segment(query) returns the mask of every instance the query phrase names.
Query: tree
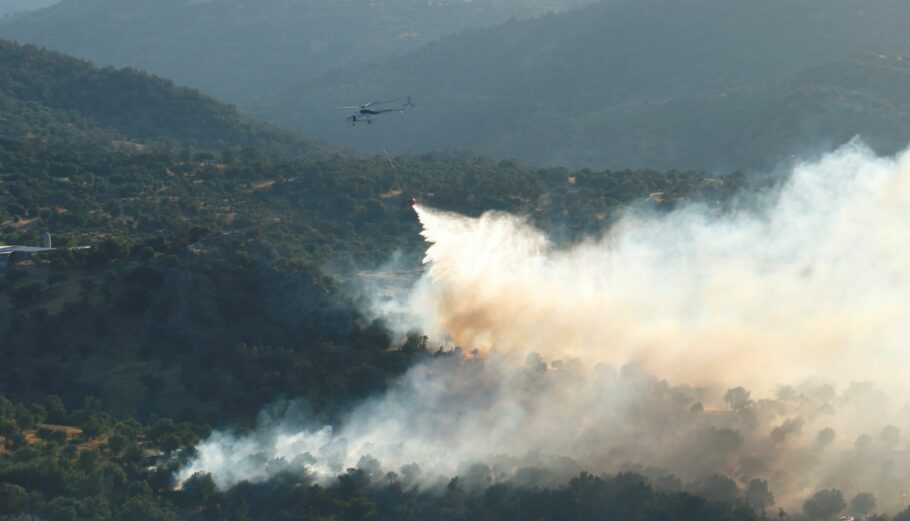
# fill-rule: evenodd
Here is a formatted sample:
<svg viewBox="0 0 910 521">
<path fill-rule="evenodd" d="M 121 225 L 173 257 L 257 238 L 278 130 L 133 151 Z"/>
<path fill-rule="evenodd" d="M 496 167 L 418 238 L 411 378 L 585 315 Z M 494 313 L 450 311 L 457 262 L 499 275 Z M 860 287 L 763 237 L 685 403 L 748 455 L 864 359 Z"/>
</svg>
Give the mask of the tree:
<svg viewBox="0 0 910 521">
<path fill-rule="evenodd" d="M 862 516 L 865 516 L 872 513 L 876 506 L 876 499 L 874 495 L 867 492 L 863 492 L 854 496 L 850 503 L 852 513 Z"/>
<path fill-rule="evenodd" d="M 338 476 L 338 486 L 341 497 L 348 499 L 357 496 L 360 492 L 368 487 L 370 483 L 368 475 L 362 469 L 356 468 L 350 468 L 342 475 Z"/>
<path fill-rule="evenodd" d="M 59 272 L 53 272 L 47 276 L 46 281 L 46 285 L 49 287 L 54 287 L 63 282 L 67 280 L 66 274 Z"/>
<path fill-rule="evenodd" d="M 129 314 L 140 315 L 148 309 L 151 301 L 151 295 L 147 290 L 140 288 L 126 288 L 118 300 L 118 307 L 123 311 Z"/>
<path fill-rule="evenodd" d="M 897 427 L 892 425 L 888 425 L 882 429 L 881 436 L 881 440 L 883 444 L 890 448 L 895 448 L 900 442 L 900 431 Z"/>
<path fill-rule="evenodd" d="M 843 511 L 846 507 L 846 505 L 842 492 L 836 489 L 826 489 L 817 492 L 804 503 L 803 510 L 811 519 L 826 520 Z"/>
<path fill-rule="evenodd" d="M 344 504 L 343 508 L 344 514 L 343 518 L 352 521 L 369 521 L 377 518 L 376 506 L 372 502 L 365 498 L 361 497 L 357 497 Z"/>
<path fill-rule="evenodd" d="M 5 270 L 4 277 L 8 284 L 13 285 L 19 280 L 27 276 L 27 272 L 21 269 L 15 268 Z"/>
<path fill-rule="evenodd" d="M 4 446 L 7 450 L 14 451 L 18 449 L 27 445 L 27 440 L 25 436 L 22 432 L 17 430 L 6 436 L 5 437 Z"/>
<path fill-rule="evenodd" d="M 857 449 L 865 449 L 869 447 L 872 442 L 872 438 L 866 434 L 862 434 L 855 440 L 854 445 Z"/>
<path fill-rule="evenodd" d="M 22 511 L 26 507 L 28 500 L 28 494 L 25 489 L 17 485 L 5 483 L 0 483 L 0 516 L 16 514 Z"/>
<path fill-rule="evenodd" d="M 14 417 L 15 409 L 13 405 L 9 400 L 2 396 L 0 396 L 0 420 L 13 419 Z"/>
<path fill-rule="evenodd" d="M 783 424 L 773 429 L 770 436 L 773 443 L 778 444 L 783 443 L 789 436 L 800 433 L 804 422 L 800 417 L 795 419 L 786 419 Z"/>
<path fill-rule="evenodd" d="M 733 503 L 740 499 L 742 492 L 736 482 L 725 476 L 715 474 L 698 481 L 690 486 L 691 491 L 711 501 L 723 503 Z"/>
<path fill-rule="evenodd" d="M 727 390 L 723 398 L 728 407 L 732 410 L 737 411 L 743 410 L 751 405 L 751 393 L 743 387 L 736 387 Z"/>
<path fill-rule="evenodd" d="M 745 501 L 755 509 L 764 513 L 767 508 L 774 504 L 774 497 L 769 488 L 767 480 L 753 479 L 749 483 L 745 492 L 744 497 Z"/>
<path fill-rule="evenodd" d="M 89 450 L 79 453 L 77 464 L 77 466 L 83 473 L 91 473 L 97 470 L 102 463 L 102 455 L 98 449 L 92 449 L 94 450 Z"/>
<path fill-rule="evenodd" d="M 26 430 L 34 428 L 38 420 L 37 420 L 32 411 L 31 411 L 22 404 L 20 403 L 15 406 L 15 420 L 20 429 Z"/>
<path fill-rule="evenodd" d="M 11 215 L 18 217 L 23 217 L 27 215 L 27 211 L 20 203 L 12 202 L 6 206 L 7 212 Z"/>
<path fill-rule="evenodd" d="M 17 307 L 27 307 L 36 302 L 43 292 L 43 284 L 36 282 L 15 289 L 11 296 L 14 303 Z"/>
<path fill-rule="evenodd" d="M 176 521 L 178 517 L 158 507 L 150 498 L 143 496 L 134 496 L 127 501 L 120 514 L 119 518 L 123 521 Z"/>
<path fill-rule="evenodd" d="M 192 508 L 207 507 L 220 499 L 220 494 L 210 474 L 200 472 L 190 477 L 183 485 L 181 493 L 181 498 L 185 506 Z"/>
<path fill-rule="evenodd" d="M 108 414 L 95 412 L 90 414 L 80 425 L 83 431 L 83 436 L 88 439 L 96 438 L 101 436 L 110 430 L 112 423 L 112 419 Z"/>
<path fill-rule="evenodd" d="M 83 301 L 88 301 L 90 295 L 94 292 L 97 287 L 97 283 L 93 278 L 89 277 L 85 277 L 80 280 L 80 293 L 82 297 Z"/>
<path fill-rule="evenodd" d="M 816 439 L 816 446 L 819 448 L 824 448 L 828 446 L 833 443 L 836 437 L 835 431 L 830 428 L 824 428 L 818 432 Z"/>
<path fill-rule="evenodd" d="M 112 434 L 108 439 L 108 446 L 114 454 L 120 454 L 129 444 L 129 439 L 124 436 L 120 434 Z"/>
<path fill-rule="evenodd" d="M 47 420 L 49 423 L 58 424 L 62 423 L 66 421 L 66 409 L 60 397 L 56 395 L 50 395 L 45 399 L 44 404 L 45 409 L 47 412 Z"/>
</svg>

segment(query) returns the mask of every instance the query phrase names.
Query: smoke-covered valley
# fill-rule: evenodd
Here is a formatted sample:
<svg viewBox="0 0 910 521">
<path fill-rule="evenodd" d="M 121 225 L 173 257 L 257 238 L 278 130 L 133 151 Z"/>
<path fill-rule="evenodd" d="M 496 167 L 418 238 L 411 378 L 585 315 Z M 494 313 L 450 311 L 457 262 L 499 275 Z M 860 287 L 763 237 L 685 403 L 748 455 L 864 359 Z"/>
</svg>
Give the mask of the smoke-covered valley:
<svg viewBox="0 0 910 521">
<path fill-rule="evenodd" d="M 388 390 L 361 403 L 335 425 L 322 425 L 303 413 L 265 414 L 258 429 L 245 435 L 219 431 L 197 447 L 197 455 L 179 474 L 180 480 L 208 471 L 220 486 L 267 479 L 285 472 L 303 473 L 325 482 L 356 466 L 378 481 L 391 472 L 406 485 L 427 489 L 444 486 L 457 476 L 462 487 L 479 489 L 502 480 L 539 487 L 554 486 L 583 471 L 598 473 L 637 469 L 659 489 L 684 489 L 723 501 L 743 497 L 760 508 L 770 506 L 764 481 L 779 505 L 790 508 L 820 489 L 836 487 L 849 495 L 869 491 L 878 496 L 880 512 L 902 510 L 909 478 L 902 432 L 910 428 L 907 387 L 900 372 L 910 334 L 906 321 L 910 255 L 905 224 L 910 200 L 910 153 L 884 159 L 855 143 L 817 161 L 796 166 L 781 189 L 723 212 L 694 203 L 662 215 L 634 206 L 604 236 L 561 248 L 519 216 L 493 212 L 474 218 L 416 206 L 427 244 L 425 274 L 404 296 L 375 302 L 374 310 L 393 324 L 425 330 L 431 344 L 448 348 L 413 367 Z"/>
</svg>

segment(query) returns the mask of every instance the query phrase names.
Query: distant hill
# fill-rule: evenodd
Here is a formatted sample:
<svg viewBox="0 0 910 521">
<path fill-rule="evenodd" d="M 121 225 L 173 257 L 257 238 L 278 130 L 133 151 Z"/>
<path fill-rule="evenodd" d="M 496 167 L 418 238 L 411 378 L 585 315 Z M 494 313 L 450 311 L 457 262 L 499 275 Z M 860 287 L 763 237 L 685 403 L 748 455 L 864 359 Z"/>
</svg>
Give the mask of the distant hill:
<svg viewBox="0 0 910 521">
<path fill-rule="evenodd" d="M 556 114 L 536 114 L 525 120 L 523 126 L 549 129 L 542 137 L 549 145 L 533 149 L 522 132 L 501 132 L 486 142 L 480 151 L 492 154 L 497 150 L 522 150 L 522 157 L 531 162 L 576 165 L 651 165 L 655 168 L 669 168 L 678 164 L 714 171 L 765 168 L 818 155 L 858 137 L 883 154 L 896 153 L 910 145 L 910 58 L 909 54 L 894 56 L 871 56 L 844 60 L 809 69 L 784 80 L 722 92 L 662 101 L 621 104 L 570 120 L 568 116 Z"/>
<path fill-rule="evenodd" d="M 13 14 L 22 13 L 39 9 L 50 6 L 60 1 L 58 0 L 0 0 L 0 17 Z"/>
<path fill-rule="evenodd" d="M 362 65 L 389 54 L 410 50 L 438 37 L 474 27 L 494 25 L 514 17 L 526 17 L 579 4 L 588 0 L 438 0 L 430 2 L 417 0 L 199 0 L 65 0 L 52 8 L 0 24 L 0 37 L 36 44 L 108 65 L 135 66 L 230 101 L 255 100 L 274 87 L 283 87 L 341 65 Z"/>
<path fill-rule="evenodd" d="M 38 139 L 60 143 L 91 143 L 134 147 L 155 144 L 203 148 L 213 150 L 255 148 L 263 152 L 287 155 L 308 155 L 321 154 L 329 150 L 328 146 L 307 140 L 294 133 L 255 122 L 241 115 L 233 108 L 190 89 L 175 86 L 172 82 L 132 69 L 99 68 L 87 62 L 34 47 L 0 41 L 0 60 L 4 65 L 0 70 L 0 135 L 7 139 Z"/>
<path fill-rule="evenodd" d="M 910 18 L 909 3 L 890 0 L 632 0 L 605 2 L 579 10 L 469 32 L 437 41 L 409 54 L 365 66 L 337 70 L 289 89 L 273 104 L 259 107 L 257 115 L 365 150 L 421 151 L 450 148 L 544 164 L 621 168 L 746 168 L 770 165 L 795 152 L 822 147 L 862 132 L 873 142 L 890 145 L 910 141 L 901 111 L 910 97 L 903 83 L 910 49 L 910 33 L 903 27 Z M 413 95 L 419 107 L 405 118 L 387 118 L 380 131 L 326 124 L 338 105 L 362 98 L 364 93 Z M 896 85 L 887 93 L 879 86 Z"/>
</svg>

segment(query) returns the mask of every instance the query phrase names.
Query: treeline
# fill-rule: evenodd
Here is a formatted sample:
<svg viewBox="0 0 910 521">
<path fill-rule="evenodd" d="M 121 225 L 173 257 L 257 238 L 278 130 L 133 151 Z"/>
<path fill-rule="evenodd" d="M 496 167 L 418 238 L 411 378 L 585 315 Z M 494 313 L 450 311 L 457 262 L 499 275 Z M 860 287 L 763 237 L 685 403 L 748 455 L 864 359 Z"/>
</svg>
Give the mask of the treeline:
<svg viewBox="0 0 910 521">
<path fill-rule="evenodd" d="M 297 157 L 324 157 L 338 151 L 333 147 L 244 117 L 234 108 L 191 89 L 174 86 L 172 82 L 135 69 L 100 68 L 90 63 L 32 46 L 0 40 L 0 60 L 4 65 L 0 73 L 0 107 L 4 111 L 0 126 L 0 138 L 21 141 L 39 141 L 56 145 L 75 144 L 113 149 L 141 150 L 146 147 L 169 146 L 191 146 L 217 150 L 253 148 L 272 154 Z"/>
<path fill-rule="evenodd" d="M 266 483 L 243 483 L 225 492 L 218 489 L 209 474 L 197 474 L 178 487 L 173 472 L 194 453 L 191 447 L 207 429 L 162 419 L 144 425 L 132 419 L 115 420 L 103 413 L 84 408 L 69 413 L 58 398 L 50 397 L 42 404 L 14 404 L 0 396 L 0 519 L 45 519 L 49 521 L 168 520 L 281 520 L 285 519 L 366 521 L 380 519 L 420 520 L 424 519 L 557 520 L 695 519 L 753 520 L 759 517 L 747 503 L 711 501 L 683 492 L 657 492 L 642 476 L 630 473 L 598 477 L 583 473 L 562 487 L 544 488 L 501 483 L 467 487 L 455 476 L 445 488 L 421 491 L 404 476 L 393 473 L 375 477 L 362 468 L 351 469 L 322 485 L 304 476 L 286 474 Z"/>
<path fill-rule="evenodd" d="M 162 499 L 162 493 L 172 488 L 171 471 L 161 463 L 179 458 L 179 447 L 191 446 L 208 433 L 205 427 L 177 424 L 165 418 L 143 425 L 130 418 L 117 420 L 89 404 L 69 413 L 58 396 L 50 396 L 41 403 L 14 404 L 0 395 L 0 519 L 46 519 L 50 521 L 161 520 L 178 518 Z"/>
<path fill-rule="evenodd" d="M 60 238 L 74 245 L 79 235 L 88 240 L 102 236 L 130 244 L 158 235 L 179 235 L 194 227 L 213 231 L 250 230 L 263 235 L 297 258 L 324 260 L 340 253 L 376 260 L 407 244 L 414 245 L 419 241 L 417 224 L 405 202 L 408 197 L 418 197 L 424 204 L 474 215 L 489 209 L 523 213 L 545 228 L 561 227 L 578 234 L 601 232 L 621 208 L 637 199 L 667 210 L 681 200 L 696 200 L 721 209 L 736 193 L 749 186 L 750 180 L 741 174 L 711 179 L 698 172 L 604 171 L 526 168 L 509 161 L 500 162 L 438 155 L 398 158 L 393 166 L 385 158 L 277 159 L 252 149 L 216 152 L 187 148 L 136 152 L 77 148 L 31 142 L 0 141 L 0 230 L 8 241 L 34 242 L 34 227 L 68 231 Z"/>
<path fill-rule="evenodd" d="M 840 490 L 822 490 L 806 500 L 801 511 L 768 510 L 774 500 L 765 483 L 757 480 L 742 491 L 734 481 L 715 475 L 683 489 L 675 478 L 664 476 L 655 482 L 635 472 L 596 476 L 584 472 L 558 486 L 534 482 L 547 471 L 528 468 L 511 481 L 497 482 L 486 465 L 474 465 L 464 477 L 456 476 L 436 487 L 417 487 L 419 468 L 412 465 L 398 473 L 375 473 L 367 462 L 322 483 L 296 473 L 283 473 L 264 483 L 244 482 L 228 490 L 220 490 L 209 474 L 196 474 L 180 485 L 175 480 L 175 471 L 195 454 L 192 446 L 208 433 L 207 427 L 158 418 L 144 424 L 130 418 L 117 420 L 89 405 L 69 412 L 58 397 L 52 396 L 40 403 L 13 403 L 0 395 L 0 520 L 44 519 L 54 521 L 272 520 L 452 520 L 520 521 L 529 519 L 561 521 L 698 520 L 756 521 L 760 519 L 829 520 L 845 512 L 872 521 L 888 521 L 888 517 L 874 514 L 875 498 L 870 494 L 858 494 L 848 504 Z M 893 517 L 893 521 L 908 521 L 910 509 Z"/>
</svg>

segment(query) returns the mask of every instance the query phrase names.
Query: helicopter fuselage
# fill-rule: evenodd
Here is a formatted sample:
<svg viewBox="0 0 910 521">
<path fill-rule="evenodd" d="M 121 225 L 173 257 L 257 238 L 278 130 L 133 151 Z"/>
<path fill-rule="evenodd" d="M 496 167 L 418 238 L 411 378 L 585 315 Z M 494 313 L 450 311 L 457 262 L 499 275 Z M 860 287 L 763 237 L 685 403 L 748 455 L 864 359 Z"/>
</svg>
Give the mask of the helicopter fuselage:
<svg viewBox="0 0 910 521">
<path fill-rule="evenodd" d="M 406 103 L 399 107 L 395 108 L 379 109 L 373 109 L 369 107 L 372 105 L 383 104 L 393 102 L 398 100 L 392 100 L 377 102 L 372 102 L 363 105 L 345 119 L 346 122 L 356 126 L 357 123 L 365 122 L 369 125 L 372 121 L 372 117 L 387 113 L 397 112 L 403 114 L 406 109 L 414 107 L 409 95 Z M 341 107 L 344 108 L 356 108 L 354 107 Z"/>
<path fill-rule="evenodd" d="M 366 109 L 360 109 L 346 118 L 346 122 L 356 125 L 358 123 L 365 123 L 370 124 L 372 121 L 372 117 L 381 115 L 381 114 L 393 112 L 404 112 L 403 110 L 397 109 L 376 110 Z"/>
</svg>

